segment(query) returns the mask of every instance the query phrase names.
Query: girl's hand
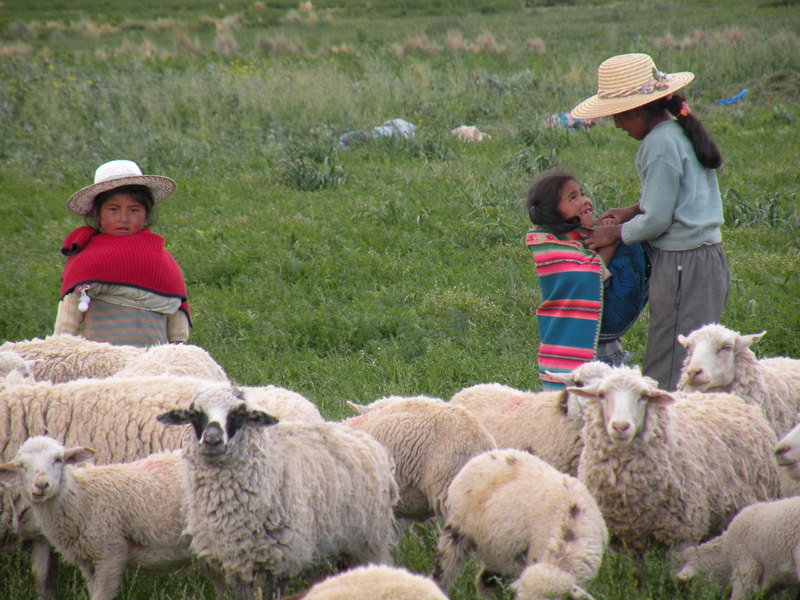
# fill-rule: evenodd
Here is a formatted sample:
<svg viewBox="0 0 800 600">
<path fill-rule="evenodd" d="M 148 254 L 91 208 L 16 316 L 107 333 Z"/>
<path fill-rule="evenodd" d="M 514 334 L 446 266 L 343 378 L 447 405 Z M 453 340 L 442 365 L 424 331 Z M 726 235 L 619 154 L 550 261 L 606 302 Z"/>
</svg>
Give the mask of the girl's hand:
<svg viewBox="0 0 800 600">
<path fill-rule="evenodd" d="M 621 238 L 621 232 L 622 226 L 618 224 L 612 225 L 601 225 L 595 228 L 592 233 L 584 242 L 591 250 L 596 251 L 600 249 L 617 243 Z"/>
<path fill-rule="evenodd" d="M 639 208 L 639 204 L 638 204 L 623 208 L 613 208 L 607 210 L 599 216 L 599 222 L 607 218 L 613 218 L 615 222 L 621 224 L 626 222 L 642 212 Z"/>
</svg>

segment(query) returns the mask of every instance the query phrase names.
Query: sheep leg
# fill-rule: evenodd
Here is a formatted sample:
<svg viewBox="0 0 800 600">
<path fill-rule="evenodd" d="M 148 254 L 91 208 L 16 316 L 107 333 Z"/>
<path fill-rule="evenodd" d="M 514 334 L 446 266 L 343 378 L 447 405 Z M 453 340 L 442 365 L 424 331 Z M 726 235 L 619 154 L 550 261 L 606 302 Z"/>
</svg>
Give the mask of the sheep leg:
<svg viewBox="0 0 800 600">
<path fill-rule="evenodd" d="M 762 575 L 763 568 L 756 560 L 752 558 L 737 565 L 732 576 L 732 591 L 729 600 L 742 600 L 751 596 L 754 592 L 758 590 L 758 582 Z"/>
<path fill-rule="evenodd" d="M 90 595 L 91 600 L 113 600 L 119 590 L 125 570 L 126 562 L 126 556 L 119 553 L 116 557 L 101 560 L 96 563 L 93 577 L 89 584 Z"/>
<path fill-rule="evenodd" d="M 56 555 L 48 543 L 44 541 L 35 541 L 33 544 L 32 555 L 32 571 L 38 596 L 40 600 L 56 598 L 56 585 L 58 577 L 58 560 Z"/>
<path fill-rule="evenodd" d="M 439 537 L 433 574 L 433 578 L 441 589 L 446 592 L 452 585 L 460 569 L 474 545 L 466 536 L 450 525 L 446 525 Z"/>
</svg>

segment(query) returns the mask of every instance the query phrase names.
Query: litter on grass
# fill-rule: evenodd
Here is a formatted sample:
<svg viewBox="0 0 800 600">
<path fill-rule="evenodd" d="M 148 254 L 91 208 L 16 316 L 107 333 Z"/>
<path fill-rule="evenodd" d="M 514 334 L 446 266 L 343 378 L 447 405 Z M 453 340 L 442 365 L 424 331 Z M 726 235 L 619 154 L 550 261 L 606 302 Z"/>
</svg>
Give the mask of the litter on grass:
<svg viewBox="0 0 800 600">
<path fill-rule="evenodd" d="M 720 105 L 728 105 L 736 103 L 743 99 L 747 94 L 749 90 L 747 89 L 742 89 L 739 93 L 729 98 L 719 99 L 716 103 Z"/>
<path fill-rule="evenodd" d="M 463 125 L 451 130 L 451 134 L 463 141 L 481 141 L 484 139 L 492 137 L 487 134 L 480 131 L 477 126 L 467 126 Z"/>
<path fill-rule="evenodd" d="M 592 120 L 575 119 L 567 113 L 554 113 L 547 117 L 543 122 L 543 126 L 547 128 L 562 129 L 569 129 L 576 130 L 587 129 L 595 126 L 596 122 Z"/>
</svg>

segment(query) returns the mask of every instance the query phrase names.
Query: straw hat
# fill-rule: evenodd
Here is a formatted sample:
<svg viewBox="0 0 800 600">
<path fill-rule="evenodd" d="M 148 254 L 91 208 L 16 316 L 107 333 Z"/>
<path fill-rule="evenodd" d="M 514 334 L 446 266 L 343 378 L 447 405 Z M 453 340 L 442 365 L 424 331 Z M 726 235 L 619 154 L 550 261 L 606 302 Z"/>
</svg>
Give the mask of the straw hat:
<svg viewBox="0 0 800 600">
<path fill-rule="evenodd" d="M 598 93 L 577 105 L 570 113 L 574 119 L 587 119 L 613 115 L 642 106 L 660 98 L 671 95 L 691 82 L 695 78 L 692 72 L 682 72 L 667 74 L 658 71 L 651 57 L 647 54 L 636 53 L 614 56 L 601 63 L 598 69 Z"/>
<path fill-rule="evenodd" d="M 95 173 L 94 183 L 80 190 L 71 196 L 67 203 L 68 209 L 74 213 L 84 216 L 91 212 L 94 200 L 98 194 L 124 186 L 133 185 L 140 185 L 149 188 L 153 196 L 154 203 L 158 203 L 168 198 L 174 191 L 176 187 L 175 181 L 167 177 L 154 175 L 143 175 L 139 167 L 135 162 L 127 160 L 114 160 L 98 166 Z"/>
</svg>

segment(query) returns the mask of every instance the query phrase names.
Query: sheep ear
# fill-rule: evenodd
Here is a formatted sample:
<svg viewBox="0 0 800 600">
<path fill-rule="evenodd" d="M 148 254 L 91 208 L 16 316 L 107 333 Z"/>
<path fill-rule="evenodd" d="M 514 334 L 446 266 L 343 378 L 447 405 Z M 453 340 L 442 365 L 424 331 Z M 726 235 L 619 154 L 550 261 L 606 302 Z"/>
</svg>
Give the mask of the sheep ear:
<svg viewBox="0 0 800 600">
<path fill-rule="evenodd" d="M 0 482 L 10 482 L 14 480 L 17 476 L 18 472 L 18 465 L 13 462 L 0 464 Z"/>
<path fill-rule="evenodd" d="M 688 347 L 689 342 L 689 338 L 681 334 L 677 335 L 677 340 L 684 348 Z"/>
<path fill-rule="evenodd" d="M 675 574 L 675 578 L 679 580 L 684 581 L 689 579 L 693 577 L 696 573 L 696 567 L 691 563 L 687 563 L 680 568 Z"/>
<path fill-rule="evenodd" d="M 189 410 L 185 409 L 176 409 L 159 415 L 155 418 L 160 422 L 166 425 L 185 425 L 191 423 L 191 415 Z"/>
<path fill-rule="evenodd" d="M 273 416 L 259 410 L 251 410 L 246 412 L 246 417 L 249 422 L 257 426 L 265 427 L 277 424 L 279 420 Z"/>
<path fill-rule="evenodd" d="M 76 447 L 64 450 L 64 458 L 65 464 L 78 464 L 92 460 L 95 455 L 95 450 L 89 447 Z"/>
<path fill-rule="evenodd" d="M 573 599 L 580 600 L 595 600 L 593 596 L 577 585 L 574 585 L 570 591 L 570 595 Z"/>
<path fill-rule="evenodd" d="M 644 394 L 650 403 L 660 405 L 665 405 L 672 404 L 675 400 L 674 396 L 668 392 L 656 388 L 652 389 Z"/>
<path fill-rule="evenodd" d="M 567 392 L 590 399 L 598 397 L 599 388 L 600 387 L 596 384 L 584 387 L 575 387 L 573 386 L 565 388 Z"/>
<path fill-rule="evenodd" d="M 554 380 L 559 382 L 565 385 L 572 385 L 573 383 L 572 376 L 571 372 L 555 372 L 545 371 L 544 373 Z"/>
<path fill-rule="evenodd" d="M 350 401 L 346 401 L 347 406 L 357 414 L 363 414 L 369 411 L 365 405 L 361 405 Z"/>
<path fill-rule="evenodd" d="M 766 334 L 766 330 L 759 333 L 743 335 L 738 336 L 736 343 L 736 351 L 740 350 L 746 347 L 750 347 L 754 343 L 758 341 Z"/>
</svg>

